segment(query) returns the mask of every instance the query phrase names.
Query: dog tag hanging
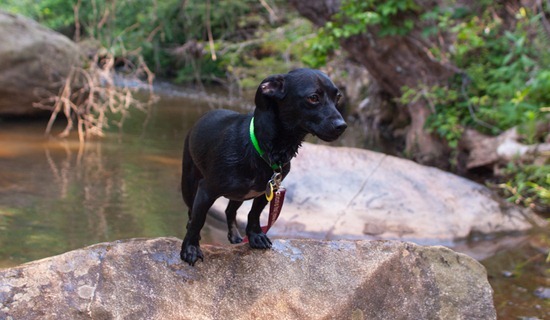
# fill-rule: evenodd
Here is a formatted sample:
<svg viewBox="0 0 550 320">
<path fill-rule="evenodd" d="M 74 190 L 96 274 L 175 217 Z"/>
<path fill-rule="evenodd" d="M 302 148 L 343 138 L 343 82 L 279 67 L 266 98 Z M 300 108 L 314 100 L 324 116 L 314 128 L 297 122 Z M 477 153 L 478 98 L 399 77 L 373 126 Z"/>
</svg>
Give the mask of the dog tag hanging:
<svg viewBox="0 0 550 320">
<path fill-rule="evenodd" d="M 268 202 L 269 202 L 273 199 L 274 193 L 274 186 L 271 180 L 267 182 L 265 195 Z"/>
<path fill-rule="evenodd" d="M 282 180 L 282 174 L 279 172 L 274 172 L 274 173 L 271 178 L 268 182 L 266 186 L 266 193 L 265 191 L 266 199 L 270 202 L 273 198 L 274 194 L 279 188 L 281 184 Z"/>
</svg>

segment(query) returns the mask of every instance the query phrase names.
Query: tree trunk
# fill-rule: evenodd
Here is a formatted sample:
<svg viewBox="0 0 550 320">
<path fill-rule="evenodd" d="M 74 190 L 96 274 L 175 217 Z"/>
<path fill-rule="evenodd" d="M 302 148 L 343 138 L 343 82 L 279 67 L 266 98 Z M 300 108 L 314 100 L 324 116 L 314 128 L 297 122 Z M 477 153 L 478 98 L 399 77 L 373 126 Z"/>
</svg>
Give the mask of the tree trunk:
<svg viewBox="0 0 550 320">
<path fill-rule="evenodd" d="M 376 27 L 366 29 L 364 33 L 342 40 L 340 44 L 349 53 L 350 57 L 366 67 L 373 79 L 388 96 L 392 99 L 401 97 L 403 87 L 416 88 L 423 86 L 432 86 L 438 84 L 446 84 L 447 80 L 458 71 L 452 66 L 433 59 L 420 35 L 420 30 L 414 30 L 405 36 L 395 36 L 377 37 L 376 32 Z M 449 150 L 442 141 L 424 129 L 425 121 L 432 111 L 427 101 L 420 99 L 404 107 L 411 121 L 405 133 L 406 146 L 404 152 L 420 163 L 446 167 L 448 163 L 447 155 Z M 341 2 L 337 0 L 290 0 L 291 4 L 304 16 L 319 26 L 323 26 L 339 8 Z M 427 10 L 436 4 L 434 1 L 425 1 L 417 0 L 418 4 Z"/>
</svg>

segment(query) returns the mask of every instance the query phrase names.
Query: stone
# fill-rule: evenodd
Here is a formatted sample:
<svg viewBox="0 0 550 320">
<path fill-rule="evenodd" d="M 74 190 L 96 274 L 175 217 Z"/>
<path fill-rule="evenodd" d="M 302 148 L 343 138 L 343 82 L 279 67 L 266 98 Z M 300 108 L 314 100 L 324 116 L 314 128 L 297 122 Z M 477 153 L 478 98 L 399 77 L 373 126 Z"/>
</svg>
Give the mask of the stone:
<svg viewBox="0 0 550 320">
<path fill-rule="evenodd" d="M 72 66 L 79 66 L 80 56 L 78 46 L 68 38 L 37 23 L 30 19 L 0 11 L 0 68 L 0 115 L 20 116 L 25 115 L 35 115 L 45 111 L 33 107 L 33 103 L 37 102 L 45 96 L 45 92 L 57 94 L 69 72 Z"/>
<path fill-rule="evenodd" d="M 471 258 L 443 247 L 423 247 L 410 243 L 394 241 L 365 241 L 275 240 L 271 250 L 252 250 L 246 244 L 224 246 L 202 245 L 206 260 L 192 267 L 180 261 L 179 254 L 181 240 L 174 238 L 134 239 L 96 245 L 0 271 L 0 319 L 276 319 L 496 319 L 492 293 L 484 267 Z"/>
<path fill-rule="evenodd" d="M 395 239 L 424 244 L 434 244 L 453 245 L 473 236 L 480 236 L 527 230 L 537 225 L 546 225 L 545 221 L 531 211 L 502 201 L 486 187 L 466 179 L 433 167 L 424 166 L 412 161 L 367 150 L 343 147 L 333 147 L 305 143 L 292 163 L 291 171 L 283 183 L 287 190 L 285 202 L 279 219 L 268 233 L 273 237 L 287 238 L 344 239 Z M 221 220 L 225 220 L 226 199 L 220 197 L 210 212 Z M 247 201 L 239 211 L 237 218 L 241 226 L 245 225 L 251 201 Z M 268 215 L 268 207 L 261 216 L 265 220 Z"/>
<path fill-rule="evenodd" d="M 534 292 L 535 296 L 542 299 L 550 299 L 550 287 L 538 287 Z"/>
</svg>

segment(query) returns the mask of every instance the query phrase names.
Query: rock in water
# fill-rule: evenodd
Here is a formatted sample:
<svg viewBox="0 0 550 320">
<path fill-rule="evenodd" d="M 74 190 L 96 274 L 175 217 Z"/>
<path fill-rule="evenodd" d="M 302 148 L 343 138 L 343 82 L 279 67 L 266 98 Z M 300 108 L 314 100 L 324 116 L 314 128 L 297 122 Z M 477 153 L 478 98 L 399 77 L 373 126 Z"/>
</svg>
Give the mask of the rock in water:
<svg viewBox="0 0 550 320">
<path fill-rule="evenodd" d="M 424 244 L 452 244 L 457 240 L 462 240 L 472 235 L 490 234 L 528 230 L 535 225 L 545 225 L 544 221 L 532 212 L 499 200 L 488 188 L 466 179 L 438 169 L 421 165 L 409 160 L 398 158 L 367 150 L 341 147 L 337 148 L 305 143 L 292 163 L 292 170 L 283 183 L 287 190 L 285 203 L 278 221 L 268 233 L 274 237 L 291 238 L 341 239 L 395 239 Z M 212 213 L 225 220 L 226 199 L 220 198 L 214 205 Z M 247 201 L 239 211 L 239 223 L 244 226 L 251 201 Z M 267 208 L 261 217 L 268 217 Z"/>
<path fill-rule="evenodd" d="M 424 247 L 409 243 L 393 241 L 352 241 L 276 240 L 271 251 L 252 250 L 246 245 L 218 247 L 204 244 L 205 261 L 192 268 L 179 260 L 181 240 L 173 238 L 148 239 L 137 239 L 100 244 L 16 267 L 0 271 L 0 319 L 102 319 L 453 319 L 496 319 L 495 311 L 485 269 L 479 263 L 465 255 L 456 253 L 444 247 Z"/>
<path fill-rule="evenodd" d="M 33 102 L 38 102 L 46 90 L 56 95 L 72 66 L 79 65 L 79 50 L 76 44 L 66 37 L 42 26 L 30 19 L 0 11 L 0 115 L 30 115 L 45 111 L 33 107 Z"/>
</svg>

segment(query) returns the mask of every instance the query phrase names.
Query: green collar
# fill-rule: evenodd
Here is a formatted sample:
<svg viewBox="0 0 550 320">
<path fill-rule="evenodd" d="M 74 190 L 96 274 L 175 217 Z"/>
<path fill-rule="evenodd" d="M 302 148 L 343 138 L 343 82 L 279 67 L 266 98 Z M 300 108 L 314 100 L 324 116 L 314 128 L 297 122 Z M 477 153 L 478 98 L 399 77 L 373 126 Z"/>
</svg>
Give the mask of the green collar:
<svg viewBox="0 0 550 320">
<path fill-rule="evenodd" d="M 264 151 L 261 148 L 257 139 L 255 135 L 254 118 L 253 116 L 250 123 L 249 130 L 250 138 L 255 149 L 262 159 L 275 171 L 280 172 L 282 166 L 277 164 L 272 164 L 271 161 Z"/>
</svg>

